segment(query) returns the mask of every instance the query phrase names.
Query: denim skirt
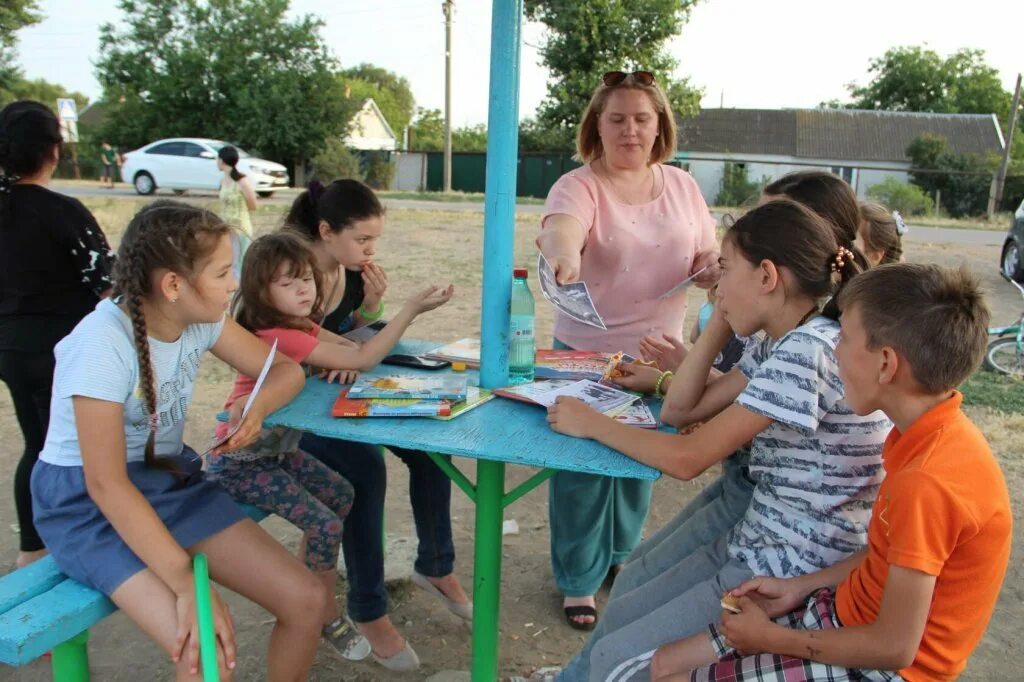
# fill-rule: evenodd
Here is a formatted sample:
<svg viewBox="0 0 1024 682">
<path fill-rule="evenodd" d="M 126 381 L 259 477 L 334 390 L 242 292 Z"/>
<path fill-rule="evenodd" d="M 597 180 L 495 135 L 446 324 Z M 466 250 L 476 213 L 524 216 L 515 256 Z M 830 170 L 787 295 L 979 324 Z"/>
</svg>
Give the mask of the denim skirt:
<svg viewBox="0 0 1024 682">
<path fill-rule="evenodd" d="M 121 538 L 87 492 L 83 468 L 79 466 L 61 466 L 38 461 L 33 469 L 31 483 L 34 518 L 39 534 L 59 567 L 66 575 L 109 596 L 127 579 L 146 567 Z M 176 466 L 178 474 L 147 466 L 142 462 L 131 462 L 126 465 L 129 478 L 151 505 L 179 545 L 188 548 L 245 518 L 245 514 L 228 494 L 215 483 L 207 480 L 194 451 L 186 446 L 180 456 L 166 458 Z"/>
</svg>

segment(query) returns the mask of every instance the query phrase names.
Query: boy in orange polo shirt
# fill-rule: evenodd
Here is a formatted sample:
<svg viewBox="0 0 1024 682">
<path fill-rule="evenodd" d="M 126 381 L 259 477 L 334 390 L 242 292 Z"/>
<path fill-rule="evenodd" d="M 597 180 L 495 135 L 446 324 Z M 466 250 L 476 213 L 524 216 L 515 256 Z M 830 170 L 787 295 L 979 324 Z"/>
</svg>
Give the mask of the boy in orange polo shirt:
<svg viewBox="0 0 1024 682">
<path fill-rule="evenodd" d="M 710 626 L 711 636 L 699 635 L 664 646 L 655 653 L 650 676 L 658 680 L 910 680 L 951 680 L 963 671 L 992 614 L 1010 557 L 1012 515 L 1005 481 L 984 437 L 961 410 L 962 395 L 954 389 L 977 367 L 986 347 L 989 315 L 976 279 L 964 270 L 947 270 L 934 265 L 896 264 L 876 268 L 856 277 L 840 294 L 842 337 L 836 351 L 847 403 L 860 415 L 881 409 L 896 424 L 882 450 L 886 476 L 873 507 L 866 549 L 829 568 L 792 579 L 756 578 L 731 591 L 740 613 L 723 612 L 721 626 Z M 629 679 L 628 670 L 613 679 Z"/>
</svg>

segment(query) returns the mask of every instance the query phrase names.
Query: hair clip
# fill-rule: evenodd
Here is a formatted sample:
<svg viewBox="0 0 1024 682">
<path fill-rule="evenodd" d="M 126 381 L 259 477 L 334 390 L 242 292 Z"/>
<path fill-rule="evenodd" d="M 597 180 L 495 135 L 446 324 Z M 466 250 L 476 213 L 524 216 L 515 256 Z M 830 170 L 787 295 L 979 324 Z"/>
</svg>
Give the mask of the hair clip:
<svg viewBox="0 0 1024 682">
<path fill-rule="evenodd" d="M 842 246 L 840 246 L 831 264 L 831 272 L 840 272 L 845 266 L 847 261 L 851 262 L 855 261 L 854 253 L 850 250 Z"/>
<path fill-rule="evenodd" d="M 909 228 L 905 222 L 901 215 L 898 211 L 894 210 L 892 213 L 892 217 L 896 225 L 897 232 L 901 237 L 905 235 L 909 232 Z"/>
<path fill-rule="evenodd" d="M 320 197 L 323 193 L 325 189 L 324 185 L 318 180 L 312 180 L 307 187 L 308 192 L 311 199 L 314 203 L 317 202 Z"/>
</svg>

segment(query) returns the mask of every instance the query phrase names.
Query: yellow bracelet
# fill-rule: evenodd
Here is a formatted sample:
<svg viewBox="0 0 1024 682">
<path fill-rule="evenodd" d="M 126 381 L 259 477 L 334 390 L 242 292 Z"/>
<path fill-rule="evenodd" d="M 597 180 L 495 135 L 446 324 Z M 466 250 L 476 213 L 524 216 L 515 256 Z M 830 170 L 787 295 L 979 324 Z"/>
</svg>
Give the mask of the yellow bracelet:
<svg viewBox="0 0 1024 682">
<path fill-rule="evenodd" d="M 659 377 L 655 385 L 654 392 L 656 396 L 664 397 L 664 393 L 661 391 L 664 381 L 668 378 L 672 377 L 675 374 L 671 371 L 663 371 Z"/>
</svg>

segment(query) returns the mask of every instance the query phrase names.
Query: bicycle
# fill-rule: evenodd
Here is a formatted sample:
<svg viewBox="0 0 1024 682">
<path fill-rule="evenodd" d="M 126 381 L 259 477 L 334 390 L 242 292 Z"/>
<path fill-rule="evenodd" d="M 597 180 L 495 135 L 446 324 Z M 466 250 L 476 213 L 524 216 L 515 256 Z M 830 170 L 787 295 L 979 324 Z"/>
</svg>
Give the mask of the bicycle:
<svg viewBox="0 0 1024 682">
<path fill-rule="evenodd" d="M 984 360 L 985 369 L 1016 377 L 1024 377 L 1024 312 L 1014 325 L 1002 327 L 991 327 L 987 330 L 989 335 L 998 337 L 989 343 Z M 1024 299 L 1024 287 L 1009 277 L 1004 272 L 1000 272 L 1003 278 L 1015 286 Z"/>
</svg>

